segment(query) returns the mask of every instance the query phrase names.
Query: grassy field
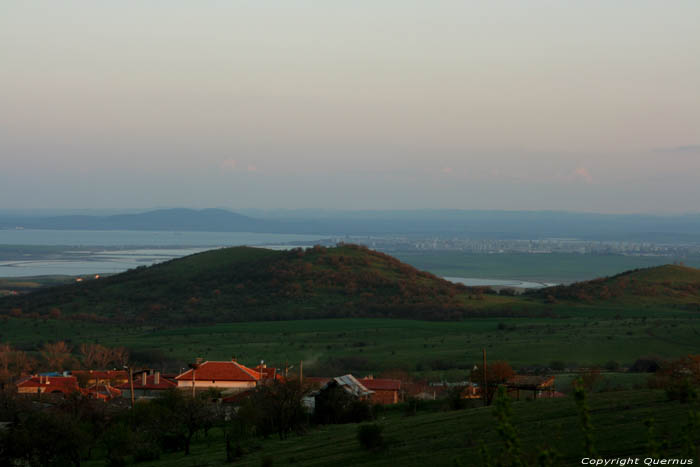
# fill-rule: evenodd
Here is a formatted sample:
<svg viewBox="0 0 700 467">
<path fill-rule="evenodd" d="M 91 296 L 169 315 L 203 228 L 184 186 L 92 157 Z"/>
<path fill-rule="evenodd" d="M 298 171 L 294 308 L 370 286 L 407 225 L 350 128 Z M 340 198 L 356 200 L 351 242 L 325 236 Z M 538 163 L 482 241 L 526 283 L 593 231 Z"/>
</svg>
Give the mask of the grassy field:
<svg viewBox="0 0 700 467">
<path fill-rule="evenodd" d="M 285 439 L 252 440 L 244 445 L 250 451 L 235 463 L 241 466 L 261 466 L 264 458 L 271 458 L 273 466 L 292 465 L 319 467 L 344 465 L 361 466 L 384 466 L 389 465 L 412 466 L 479 466 L 484 464 L 480 452 L 482 441 L 493 457 L 503 450 L 503 444 L 497 433 L 493 407 L 448 411 L 422 412 L 409 417 L 398 408 L 381 416 L 378 422 L 384 426 L 383 435 L 387 442 L 383 449 L 372 451 L 362 450 L 356 438 L 357 424 L 329 426 L 312 429 L 306 434 Z M 682 454 L 681 441 L 689 409 L 688 405 L 668 401 L 662 392 L 639 390 L 593 394 L 589 396 L 596 448 L 600 457 L 645 456 L 647 434 L 644 421 L 652 417 L 660 440 L 667 440 L 669 446 L 662 455 L 679 458 Z M 556 465 L 579 465 L 583 452 L 583 439 L 573 398 L 514 402 L 512 420 L 517 432 L 527 465 L 536 465 L 536 456 L 542 448 L 554 449 L 558 454 Z M 138 464 L 147 467 L 173 466 L 178 467 L 224 465 L 224 448 L 220 433 L 213 431 L 207 439 L 200 435 L 196 440 L 191 455 L 186 457 L 181 453 L 163 455 L 160 460 Z"/>
<path fill-rule="evenodd" d="M 664 357 L 673 357 L 700 352 L 700 314 L 696 312 L 633 311 L 623 314 L 597 309 L 584 314 L 574 313 L 557 318 L 476 318 L 458 322 L 436 322 L 384 319 L 337 319 L 232 323 L 164 329 L 49 320 L 9 319 L 3 323 L 0 340 L 31 351 L 38 342 L 67 339 L 76 348 L 80 342 L 96 342 L 112 346 L 126 346 L 135 350 L 159 349 L 170 359 L 184 364 L 198 357 L 214 360 L 235 357 L 250 365 L 261 360 L 280 368 L 286 361 L 293 363 L 304 360 L 306 368 L 321 367 L 341 361 L 347 371 L 367 373 L 399 368 L 430 378 L 460 379 L 480 358 L 482 348 L 486 348 L 489 360 L 506 360 L 515 366 L 546 365 L 555 360 L 582 366 L 603 365 L 612 359 L 623 365 L 631 363 L 638 357 L 652 354 Z"/>
<path fill-rule="evenodd" d="M 499 279 L 513 279 L 550 282 L 573 282 L 617 274 L 627 270 L 657 266 L 672 263 L 677 260 L 684 261 L 687 266 L 700 267 L 700 257 L 676 258 L 657 256 L 588 255 L 569 253 L 537 254 L 476 254 L 456 252 L 427 251 L 429 252 L 396 252 L 392 254 L 399 259 L 419 269 L 426 270 L 439 276 Z"/>
</svg>

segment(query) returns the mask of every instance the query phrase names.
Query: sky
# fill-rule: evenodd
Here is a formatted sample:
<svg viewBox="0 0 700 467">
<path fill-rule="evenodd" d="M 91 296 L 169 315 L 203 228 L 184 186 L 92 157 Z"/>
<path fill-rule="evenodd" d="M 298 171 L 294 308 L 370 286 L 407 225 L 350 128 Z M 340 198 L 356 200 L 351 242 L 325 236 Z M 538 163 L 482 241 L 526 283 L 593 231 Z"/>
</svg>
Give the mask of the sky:
<svg viewBox="0 0 700 467">
<path fill-rule="evenodd" d="M 534 210 L 544 209 L 620 213 L 700 212 L 700 3 L 695 0 L 477 1 L 287 1 L 141 1 L 3 0 L 0 4 L 0 208 L 143 208 L 168 206 L 246 208 L 403 209 L 422 208 Z"/>
</svg>

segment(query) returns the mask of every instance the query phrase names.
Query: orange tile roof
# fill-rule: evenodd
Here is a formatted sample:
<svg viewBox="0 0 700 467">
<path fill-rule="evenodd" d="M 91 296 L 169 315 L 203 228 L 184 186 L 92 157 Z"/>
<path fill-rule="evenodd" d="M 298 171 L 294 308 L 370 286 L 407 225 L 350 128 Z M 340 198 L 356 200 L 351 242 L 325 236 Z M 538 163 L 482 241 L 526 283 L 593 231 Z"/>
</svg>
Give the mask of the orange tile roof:
<svg viewBox="0 0 700 467">
<path fill-rule="evenodd" d="M 368 389 L 373 390 L 384 390 L 397 391 L 401 389 L 401 381 L 392 379 L 379 379 L 371 378 L 369 379 L 362 379 L 358 380 Z"/>
<path fill-rule="evenodd" d="M 67 393 L 80 391 L 77 380 L 74 376 L 30 376 L 18 382 L 16 387 L 29 388 L 44 388 L 46 392 L 53 392 L 57 391 Z"/>
<path fill-rule="evenodd" d="M 89 396 L 105 400 L 111 399 L 117 397 L 121 395 L 121 391 L 115 387 L 108 384 L 96 384 L 84 390 Z"/>
<path fill-rule="evenodd" d="M 524 388 L 543 388 L 553 386 L 555 378 L 554 376 L 521 375 L 514 375 L 505 382 L 508 386 Z"/>
<path fill-rule="evenodd" d="M 197 368 L 194 379 L 204 381 L 258 381 L 262 379 L 259 372 L 233 361 L 206 361 Z M 175 377 L 180 381 L 192 381 L 193 377 L 193 370 L 191 369 Z"/>
</svg>

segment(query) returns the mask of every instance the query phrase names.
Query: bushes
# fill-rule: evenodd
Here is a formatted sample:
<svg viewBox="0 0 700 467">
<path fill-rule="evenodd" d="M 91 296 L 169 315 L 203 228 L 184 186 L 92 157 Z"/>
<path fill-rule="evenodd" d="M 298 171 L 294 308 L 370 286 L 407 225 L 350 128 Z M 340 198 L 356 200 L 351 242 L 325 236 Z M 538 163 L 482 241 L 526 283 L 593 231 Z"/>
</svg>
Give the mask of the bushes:
<svg viewBox="0 0 700 467">
<path fill-rule="evenodd" d="M 142 441 L 134 444 L 133 449 L 133 458 L 135 462 L 140 462 L 157 460 L 160 458 L 161 452 L 160 448 L 156 443 L 147 441 Z"/>
<path fill-rule="evenodd" d="M 667 395 L 670 400 L 677 400 L 683 403 L 692 402 L 698 398 L 698 388 L 700 388 L 700 355 L 689 355 L 680 359 L 664 363 L 663 365 L 649 381 L 650 387 L 665 389 Z"/>
<path fill-rule="evenodd" d="M 662 363 L 662 359 L 658 357 L 650 356 L 645 357 L 641 357 L 636 360 L 629 369 L 630 372 L 647 373 L 654 373 L 660 368 Z"/>
<path fill-rule="evenodd" d="M 383 426 L 375 423 L 371 424 L 364 424 L 359 426 L 357 430 L 357 438 L 363 448 L 368 450 L 383 447 L 384 441 L 382 434 Z"/>
<path fill-rule="evenodd" d="M 358 399 L 351 395 L 344 389 L 337 385 L 329 385 L 316 396 L 316 403 L 313 418 L 314 422 L 320 424 L 331 424 L 354 423 L 370 420 L 373 418 L 372 408 L 369 402 Z"/>
</svg>

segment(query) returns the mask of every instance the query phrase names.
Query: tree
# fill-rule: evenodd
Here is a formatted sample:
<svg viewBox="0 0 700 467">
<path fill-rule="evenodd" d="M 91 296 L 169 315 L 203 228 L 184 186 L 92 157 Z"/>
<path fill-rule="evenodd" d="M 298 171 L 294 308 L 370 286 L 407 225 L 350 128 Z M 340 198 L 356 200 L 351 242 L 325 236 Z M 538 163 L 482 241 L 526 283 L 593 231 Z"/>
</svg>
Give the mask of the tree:
<svg viewBox="0 0 700 467">
<path fill-rule="evenodd" d="M 53 370 L 60 371 L 66 368 L 67 365 L 71 358 L 71 348 L 63 341 L 52 343 L 45 343 L 40 352 L 48 368 Z"/>
<path fill-rule="evenodd" d="M 10 383 L 14 378 L 30 370 L 34 364 L 33 360 L 27 356 L 25 352 L 13 349 L 9 344 L 0 344 L 0 384 Z"/>
<path fill-rule="evenodd" d="M 80 466 L 84 450 L 89 443 L 88 434 L 75 418 L 59 411 L 46 411 L 32 410 L 22 414 L 17 423 L 13 424 L 9 431 L 2 433 L 0 460 L 5 465 L 51 466 L 66 465 Z"/>
<path fill-rule="evenodd" d="M 162 430 L 175 441 L 179 441 L 187 456 L 190 452 L 190 444 L 194 435 L 212 423 L 215 413 L 204 398 L 198 396 L 194 397 L 172 388 L 151 403 L 167 409 L 160 421 Z"/>
<path fill-rule="evenodd" d="M 253 408 L 250 406 L 246 406 L 237 410 L 231 410 L 231 408 L 222 405 L 219 409 L 218 416 L 218 421 L 224 435 L 225 445 L 226 462 L 232 462 L 237 458 L 243 455 L 242 443 L 251 437 L 254 432 L 254 418 L 249 416 L 248 409 Z"/>
<path fill-rule="evenodd" d="M 129 353 L 127 349 L 123 347 L 119 347 L 111 348 L 103 346 L 99 344 L 89 344 L 85 343 L 80 345 L 80 354 L 81 352 L 84 367 L 88 369 L 95 369 L 93 368 L 105 369 L 111 366 L 121 367 L 129 362 Z"/>
<path fill-rule="evenodd" d="M 487 404 L 490 405 L 498 386 L 507 383 L 505 382 L 515 374 L 511 366 L 506 361 L 495 361 L 487 364 L 486 377 L 486 386 Z M 484 376 L 483 367 L 478 367 L 471 371 L 471 381 L 477 384 L 481 387 L 484 383 Z"/>
<path fill-rule="evenodd" d="M 694 401 L 698 396 L 698 388 L 700 388 L 700 355 L 688 355 L 679 359 L 664 363 L 656 373 L 651 382 L 653 386 L 665 389 L 669 398 L 685 402 Z"/>
<path fill-rule="evenodd" d="M 297 379 L 282 381 L 274 380 L 270 383 L 259 386 L 248 399 L 247 404 L 258 408 L 257 426 L 262 435 L 277 433 L 280 439 L 285 439 L 289 433 L 301 430 L 305 425 L 307 420 L 306 411 L 302 402 L 307 390 Z"/>
</svg>

